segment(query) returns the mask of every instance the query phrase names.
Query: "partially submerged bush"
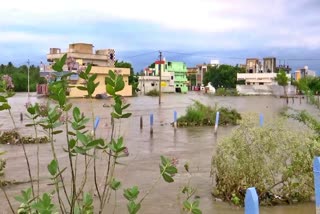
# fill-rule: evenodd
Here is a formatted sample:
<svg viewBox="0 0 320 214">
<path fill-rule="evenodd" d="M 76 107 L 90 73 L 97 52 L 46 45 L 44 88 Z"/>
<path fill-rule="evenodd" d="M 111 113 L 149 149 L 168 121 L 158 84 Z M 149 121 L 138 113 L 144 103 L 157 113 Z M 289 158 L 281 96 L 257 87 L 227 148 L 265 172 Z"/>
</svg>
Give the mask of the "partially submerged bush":
<svg viewBox="0 0 320 214">
<path fill-rule="evenodd" d="M 239 94 L 237 90 L 238 89 L 232 88 L 228 89 L 224 88 L 218 88 L 215 93 L 216 96 L 239 96 Z"/>
<path fill-rule="evenodd" d="M 201 125 L 208 126 L 213 125 L 215 124 L 216 112 L 219 111 L 220 113 L 219 121 L 219 125 L 236 125 L 238 122 L 238 120 L 241 120 L 241 115 L 234 109 L 223 107 L 219 107 L 216 105 L 213 107 L 204 105 L 198 101 L 194 101 L 194 103 L 187 108 L 186 113 L 185 115 L 180 117 L 177 122 L 179 127 L 180 126 L 203 126 Z"/>
<path fill-rule="evenodd" d="M 6 160 L 5 159 L 1 159 L 0 157 L 0 177 L 2 176 L 4 175 L 4 171 L 6 164 Z M 0 156 L 6 152 L 1 152 L 0 150 Z M 1 177 L 0 179 L 0 183 L 1 181 Z"/>
<path fill-rule="evenodd" d="M 310 197 L 314 194 L 313 183 L 313 176 L 312 163 L 314 156 L 320 154 L 320 144 L 314 139 L 314 135 L 304 130 L 292 130 L 285 126 L 285 120 L 280 120 L 260 127 L 258 123 L 258 115 L 254 117 L 247 117 L 241 122 L 239 127 L 228 137 L 218 143 L 217 150 L 213 157 L 212 168 L 212 173 L 215 177 L 216 185 L 213 190 L 213 195 L 227 201 L 236 202 L 243 204 L 246 189 L 249 187 L 256 187 L 261 204 L 274 205 L 280 203 L 290 203 L 310 200 Z"/>
<path fill-rule="evenodd" d="M 13 130 L 11 131 L 4 131 L 0 136 L 0 144 L 34 144 L 38 143 L 42 144 L 44 143 L 48 143 L 48 138 L 47 136 L 39 137 L 37 139 L 30 136 L 20 136 L 19 132 Z"/>
<path fill-rule="evenodd" d="M 153 89 L 145 94 L 148 96 L 159 96 L 159 91 L 157 89 Z"/>
</svg>

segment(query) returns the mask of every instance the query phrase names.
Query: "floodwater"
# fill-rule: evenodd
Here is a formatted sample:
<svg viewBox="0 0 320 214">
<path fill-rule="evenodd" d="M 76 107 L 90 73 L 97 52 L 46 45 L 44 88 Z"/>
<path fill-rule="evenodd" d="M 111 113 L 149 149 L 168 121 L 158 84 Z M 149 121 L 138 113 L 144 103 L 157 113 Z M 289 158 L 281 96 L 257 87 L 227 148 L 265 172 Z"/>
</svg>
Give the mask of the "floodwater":
<svg viewBox="0 0 320 214">
<path fill-rule="evenodd" d="M 267 122 L 278 115 L 279 111 L 285 106 L 284 100 L 269 96 L 218 97 L 196 92 L 190 92 L 186 94 L 166 94 L 162 96 L 162 103 L 159 108 L 157 97 L 142 96 L 129 98 L 125 98 L 126 102 L 131 103 L 128 111 L 133 113 L 132 117 L 116 124 L 116 134 L 122 135 L 130 153 L 129 157 L 119 160 L 125 165 L 118 165 L 115 178 L 122 181 L 122 188 L 127 188 L 137 184 L 140 190 L 140 197 L 145 194 L 159 176 L 159 169 L 160 155 L 179 158 L 178 168 L 179 172 L 174 178 L 175 182 L 170 184 L 160 181 L 143 203 L 139 213 L 150 214 L 166 213 L 171 214 L 180 213 L 179 206 L 182 196 L 178 196 L 179 190 L 190 180 L 190 184 L 197 189 L 196 195 L 200 197 L 200 207 L 204 213 L 221 214 L 237 214 L 244 213 L 243 208 L 239 208 L 223 202 L 214 201 L 211 195 L 212 183 L 212 178 L 210 177 L 211 159 L 218 140 L 228 135 L 234 127 L 219 127 L 217 137 L 213 132 L 213 127 L 178 128 L 175 132 L 170 124 L 173 120 L 173 110 L 177 111 L 179 116 L 184 114 L 187 106 L 195 100 L 211 105 L 217 104 L 235 108 L 242 113 L 248 112 L 263 113 Z M 6 180 L 27 181 L 28 177 L 25 160 L 21 146 L 11 145 L 2 145 L 0 149 L 8 152 L 4 157 L 7 159 Z M 109 137 L 111 131 L 110 122 L 110 108 L 102 106 L 111 104 L 112 100 L 93 100 L 93 107 L 95 115 L 101 118 L 96 137 Z M 10 100 L 14 117 L 17 125 L 22 134 L 34 135 L 33 129 L 23 126 L 28 122 L 26 118 L 21 123 L 20 118 L 20 112 L 25 112 L 24 104 L 27 100 L 26 94 L 20 93 Z M 42 191 L 51 191 L 55 188 L 50 184 L 49 175 L 46 169 L 47 165 L 52 159 L 50 144 L 40 146 L 40 158 L 41 162 L 40 179 L 40 187 Z M 289 206 L 265 207 L 260 208 L 260 213 L 290 214 L 315 213 L 314 202 Z M 57 150 L 59 161 L 62 166 L 67 162 L 67 155 L 63 150 L 66 146 L 65 140 L 62 135 L 58 135 L 55 144 Z M 29 187 L 27 183 L 5 187 L 7 192 L 14 206 L 19 204 L 12 198 L 19 194 L 20 190 Z M 91 105 L 87 99 L 70 99 L 74 106 L 79 106 L 86 116 L 91 116 Z M 36 145 L 26 145 L 27 152 L 30 158 L 31 167 L 35 178 L 36 176 Z M 7 130 L 13 127 L 12 123 L 7 112 L 0 112 L 0 130 Z M 318 110 L 302 101 L 302 105 L 297 98 L 293 105 L 290 100 L 289 106 L 298 109 L 306 109 L 317 114 Z M 118 201 L 116 213 L 126 213 L 126 201 L 122 196 L 122 189 L 117 193 Z M 0 192 L 0 213 L 11 213 L 2 192 Z M 150 137 L 149 114 L 154 113 L 154 134 Z M 94 187 L 92 177 L 88 177 L 89 185 L 85 187 L 87 191 L 93 192 Z M 37 98 L 34 94 L 31 98 L 32 102 L 45 102 L 47 98 Z M 183 166 L 187 161 L 190 166 L 191 176 L 184 171 Z M 113 204 L 106 208 L 104 213 L 111 213 L 113 209 Z M 143 117 L 144 128 L 140 131 L 140 116 Z M 79 169 L 77 178 L 82 180 L 83 170 Z M 104 168 L 103 160 L 99 160 L 99 167 Z"/>
</svg>

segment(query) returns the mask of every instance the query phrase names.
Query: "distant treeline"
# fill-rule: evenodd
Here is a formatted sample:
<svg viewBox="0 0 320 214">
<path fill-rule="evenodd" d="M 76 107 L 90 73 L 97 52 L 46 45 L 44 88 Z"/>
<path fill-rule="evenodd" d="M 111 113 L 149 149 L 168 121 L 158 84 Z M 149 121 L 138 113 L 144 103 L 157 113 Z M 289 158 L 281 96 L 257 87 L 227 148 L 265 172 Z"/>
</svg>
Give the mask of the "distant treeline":
<svg viewBox="0 0 320 214">
<path fill-rule="evenodd" d="M 28 67 L 27 65 L 23 65 L 18 67 L 15 67 L 10 61 L 7 65 L 1 64 L 0 67 L 0 76 L 2 76 L 5 74 L 7 74 L 11 76 L 13 80 L 14 87 L 14 91 L 19 92 L 27 92 L 28 88 Z M 45 78 L 40 78 L 40 72 L 39 74 L 40 69 L 39 66 L 30 65 L 29 70 L 30 91 L 36 91 L 36 84 L 45 82 Z"/>
</svg>

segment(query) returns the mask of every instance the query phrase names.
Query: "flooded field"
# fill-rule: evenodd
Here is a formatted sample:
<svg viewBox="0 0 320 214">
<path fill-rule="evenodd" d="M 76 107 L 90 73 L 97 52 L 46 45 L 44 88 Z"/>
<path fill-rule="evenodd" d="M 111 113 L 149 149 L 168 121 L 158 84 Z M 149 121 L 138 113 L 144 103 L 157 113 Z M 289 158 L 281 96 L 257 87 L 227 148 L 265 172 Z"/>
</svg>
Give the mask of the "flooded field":
<svg viewBox="0 0 320 214">
<path fill-rule="evenodd" d="M 186 94 L 171 94 L 163 95 L 161 107 L 158 106 L 158 98 L 142 96 L 138 97 L 126 98 L 126 102 L 131 103 L 129 111 L 133 113 L 132 117 L 117 124 L 117 134 L 123 135 L 130 154 L 130 157 L 120 160 L 127 165 L 118 167 L 116 177 L 123 182 L 122 189 L 135 185 L 139 186 L 142 196 L 159 176 L 159 167 L 160 155 L 178 158 L 179 162 L 178 166 L 179 172 L 175 177 L 175 183 L 169 184 L 161 181 L 143 203 L 139 213 L 150 214 L 166 213 L 171 214 L 179 213 L 178 191 L 190 179 L 183 169 L 184 163 L 188 162 L 192 173 L 191 184 L 198 189 L 196 195 L 200 197 L 200 206 L 203 213 L 220 214 L 239 214 L 244 212 L 242 208 L 235 207 L 227 203 L 214 201 L 211 195 L 212 180 L 210 176 L 211 158 L 218 140 L 228 135 L 234 127 L 219 127 L 217 137 L 213 132 L 213 127 L 177 128 L 176 133 L 170 124 L 173 120 L 173 110 L 177 111 L 179 116 L 184 114 L 186 107 L 195 100 L 211 105 L 217 104 L 235 108 L 242 113 L 248 112 L 263 113 L 266 121 L 276 117 L 284 106 L 284 100 L 268 96 L 224 97 L 216 97 L 193 92 Z M 2 145 L 0 149 L 8 152 L 5 156 L 7 160 L 6 179 L 11 180 L 24 181 L 28 180 L 26 165 L 21 146 Z M 107 138 L 110 133 L 110 108 L 104 106 L 111 105 L 111 100 L 94 100 L 93 106 L 95 115 L 102 117 L 96 136 Z M 308 203 L 292 206 L 263 207 L 259 213 L 290 214 L 315 213 L 314 203 Z M 46 169 L 47 165 L 52 159 L 50 145 L 40 145 L 41 172 L 40 176 L 41 190 L 52 191 L 54 186 L 50 186 L 49 174 Z M 27 120 L 20 122 L 20 112 L 25 112 L 26 94 L 19 94 L 10 100 L 14 117 L 22 134 L 34 134 L 33 130 L 23 127 Z M 58 151 L 58 157 L 61 164 L 67 162 L 67 154 L 62 150 L 66 143 L 63 136 L 59 135 L 55 144 Z M 74 106 L 78 106 L 88 117 L 91 113 L 91 108 L 87 99 L 70 99 Z M 18 194 L 21 189 L 28 187 L 28 183 L 6 187 L 6 189 L 14 205 L 19 205 L 14 201 L 13 196 Z M 26 145 L 27 152 L 30 157 L 32 169 L 35 176 L 36 168 L 36 145 Z M 12 123 L 7 112 L 0 112 L 0 122 L 2 130 L 12 129 Z M 289 106 L 299 109 L 305 109 L 316 114 L 318 110 L 302 101 L 302 105 L 297 98 L 293 105 L 290 100 Z M 0 213 L 10 213 L 3 195 L 0 191 Z M 119 196 L 119 202 L 116 213 L 127 213 L 124 198 Z M 154 113 L 154 134 L 150 137 L 149 128 L 149 113 Z M 34 96 L 31 102 L 45 102 L 47 98 L 38 98 Z M 140 116 L 143 116 L 144 124 L 143 131 L 139 127 Z M 88 191 L 93 191 L 93 182 L 89 182 Z M 81 177 L 81 170 L 77 176 Z M 99 167 L 104 167 L 101 163 Z"/>
</svg>

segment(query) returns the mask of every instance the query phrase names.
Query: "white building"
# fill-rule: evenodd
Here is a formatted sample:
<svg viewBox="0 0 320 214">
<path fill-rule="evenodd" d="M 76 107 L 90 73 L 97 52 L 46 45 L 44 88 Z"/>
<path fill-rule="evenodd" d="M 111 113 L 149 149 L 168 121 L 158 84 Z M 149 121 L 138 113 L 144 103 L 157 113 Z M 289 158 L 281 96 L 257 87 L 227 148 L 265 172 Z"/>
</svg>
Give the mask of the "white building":
<svg viewBox="0 0 320 214">
<path fill-rule="evenodd" d="M 152 90 L 159 90 L 159 76 L 139 76 L 139 78 L 138 89 L 139 89 L 141 94 L 145 94 L 151 91 Z M 172 72 L 163 72 L 161 76 L 161 92 L 166 93 L 173 93 L 175 92 L 174 77 L 174 73 Z"/>
</svg>

